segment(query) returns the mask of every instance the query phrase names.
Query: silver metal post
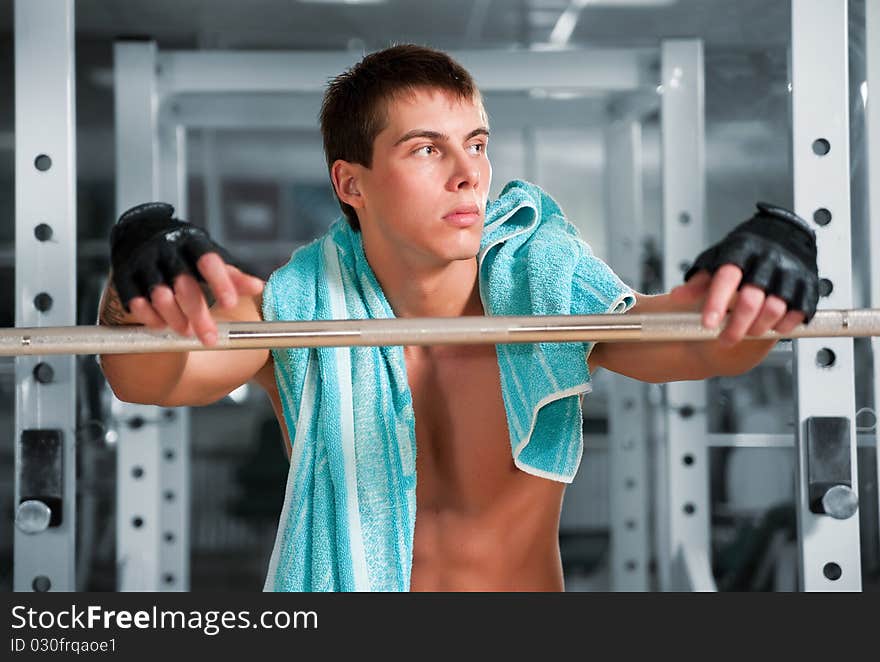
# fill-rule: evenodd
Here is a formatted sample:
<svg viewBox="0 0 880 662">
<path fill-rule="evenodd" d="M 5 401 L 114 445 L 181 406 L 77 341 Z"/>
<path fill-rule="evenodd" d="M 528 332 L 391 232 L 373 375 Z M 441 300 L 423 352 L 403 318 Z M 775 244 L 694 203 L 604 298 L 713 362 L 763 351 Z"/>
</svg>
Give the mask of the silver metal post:
<svg viewBox="0 0 880 662">
<path fill-rule="evenodd" d="M 698 40 L 671 40 L 663 42 L 661 73 L 662 95 L 661 110 L 662 146 L 664 287 L 668 290 L 680 283 L 689 261 L 705 247 L 705 184 L 704 77 L 703 44 Z M 667 444 L 661 448 L 662 462 L 658 463 L 660 496 L 657 514 L 658 569 L 661 590 L 687 590 L 693 582 L 683 587 L 675 581 L 684 575 L 673 571 L 673 565 L 682 559 L 707 558 L 709 546 L 709 497 L 706 404 L 706 385 L 700 382 L 675 382 L 665 385 Z M 704 586 L 710 581 L 696 581 L 697 585 Z"/>
<path fill-rule="evenodd" d="M 866 90 L 872 92 L 871 102 L 866 104 L 867 150 L 868 172 L 868 196 L 870 253 L 870 306 L 880 308 L 880 2 L 865 2 L 866 18 L 866 63 L 867 73 Z M 876 475 L 880 478 L 880 425 L 876 424 L 880 405 L 880 338 L 873 338 L 872 343 L 875 425 L 874 435 L 878 443 L 876 457 Z M 880 489 L 877 496 L 880 501 Z"/>
<path fill-rule="evenodd" d="M 816 223 L 819 275 L 828 280 L 833 291 L 819 301 L 820 309 L 831 307 L 847 308 L 852 305 L 850 198 L 849 168 L 847 0 L 793 0 L 792 5 L 792 34 L 791 55 L 794 212 Z M 858 490 L 855 427 L 853 341 L 845 337 L 819 340 L 801 339 L 795 343 L 795 371 L 797 387 L 796 429 L 798 456 L 796 505 L 800 554 L 800 585 L 804 591 L 861 591 L 859 516 L 839 519 L 812 511 L 808 492 L 809 472 L 807 433 L 809 419 L 823 417 L 849 420 L 850 486 Z"/>
<path fill-rule="evenodd" d="M 76 184 L 74 28 L 74 0 L 15 0 L 15 91 L 16 237 L 15 248 L 16 294 L 16 324 L 38 327 L 76 323 Z M 24 506 L 21 499 L 49 500 L 55 515 L 38 533 L 31 524 L 16 526 L 14 544 L 14 590 L 19 591 L 76 591 L 75 571 L 76 460 L 75 365 L 74 356 L 46 358 L 19 355 L 16 361 L 15 504 L 19 515 L 40 507 L 34 503 Z M 25 431 L 31 436 L 45 430 L 57 436 L 26 442 Z M 25 494 L 39 488 L 47 494 Z"/>
<path fill-rule="evenodd" d="M 608 374 L 609 466 L 609 508 L 611 536 L 609 560 L 612 591 L 649 591 L 649 543 L 647 450 L 648 446 L 645 410 L 646 385 L 624 375 Z M 638 239 L 644 235 L 642 200 L 642 141 L 641 124 L 636 121 L 612 122 L 605 130 L 606 196 L 605 209 L 610 261 L 623 281 L 636 289 L 639 285 L 641 251 Z"/>
<path fill-rule="evenodd" d="M 150 483 L 152 487 L 158 487 L 159 517 L 154 533 L 160 552 L 159 561 L 160 591 L 188 591 L 190 587 L 190 481 L 191 477 L 190 424 L 190 407 L 179 407 L 174 409 L 154 410 L 163 412 L 153 425 L 159 439 L 161 464 L 156 483 Z M 160 115 L 158 130 L 160 171 L 159 198 L 172 204 L 181 218 L 188 218 L 187 207 L 186 128 L 167 119 L 162 120 Z M 138 490 L 142 487 L 131 474 L 118 476 L 130 485 L 132 490 Z"/>
<path fill-rule="evenodd" d="M 122 402 L 114 398 L 112 404 L 113 419 L 119 422 L 117 461 L 117 525 L 116 529 L 117 589 L 121 591 L 156 590 L 161 589 L 161 491 L 162 451 L 160 426 L 163 420 L 163 410 L 157 407 Z M 157 117 L 159 102 L 156 86 L 157 48 L 152 41 L 117 42 L 114 46 L 114 74 L 116 157 L 116 209 L 119 214 L 138 203 L 160 199 L 160 150 Z"/>
</svg>

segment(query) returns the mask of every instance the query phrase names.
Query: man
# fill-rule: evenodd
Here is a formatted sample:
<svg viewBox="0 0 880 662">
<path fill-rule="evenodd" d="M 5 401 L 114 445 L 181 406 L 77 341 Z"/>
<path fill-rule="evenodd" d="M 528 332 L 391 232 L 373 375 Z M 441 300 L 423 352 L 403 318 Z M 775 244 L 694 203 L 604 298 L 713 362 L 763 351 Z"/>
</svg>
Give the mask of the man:
<svg viewBox="0 0 880 662">
<path fill-rule="evenodd" d="M 330 83 L 320 119 L 331 180 L 345 216 L 324 238 L 299 252 L 265 284 L 241 272 L 203 232 L 171 218 L 172 209 L 160 203 L 139 206 L 123 215 L 112 236 L 112 280 L 102 300 L 101 324 L 142 324 L 198 336 L 207 347 L 216 343 L 216 320 L 311 319 L 340 289 L 342 306 L 325 308 L 337 316 L 450 317 L 504 313 L 491 297 L 504 285 L 491 282 L 498 264 L 482 267 L 510 246 L 508 270 L 531 254 L 560 270 L 572 263 L 570 275 L 531 280 L 530 302 L 561 283 L 568 313 L 602 281 L 609 287 L 596 312 L 630 309 L 639 313 L 701 310 L 704 326 L 715 329 L 732 312 L 717 341 L 568 345 L 585 360 L 556 362 L 546 377 L 553 383 L 566 369 L 595 371 L 599 366 L 651 383 L 744 373 L 762 360 L 775 342 L 740 340 L 774 329 L 783 336 L 814 313 L 817 283 L 814 236 L 801 220 L 787 211 L 768 207 L 697 258 L 685 284 L 657 297 L 630 292 L 574 234 L 549 196 L 522 182 L 489 205 L 488 121 L 478 90 L 467 72 L 443 53 L 415 46 L 399 46 L 375 53 Z M 210 404 L 252 378 L 266 390 L 281 424 L 292 465 L 285 504 L 266 587 L 284 590 L 563 590 L 557 528 L 564 491 L 580 458 L 580 423 L 570 417 L 556 429 L 539 419 L 552 403 L 537 403 L 526 433 L 516 432 L 514 392 L 530 389 L 507 364 L 517 357 L 488 345 L 285 352 L 262 350 L 102 356 L 103 369 L 116 395 L 123 400 L 169 406 Z M 527 460 L 524 449 L 539 432 L 544 439 L 567 438 L 566 452 L 574 458 L 563 472 L 542 467 L 542 458 Z M 525 225 L 480 248 L 486 234 L 522 217 L 532 212 L 531 235 L 524 239 Z M 589 373 L 551 397 L 570 404 L 589 390 Z M 362 385 L 375 373 L 383 386 L 365 396 Z M 553 347 L 535 343 L 535 357 L 543 363 Z M 217 301 L 209 308 L 198 280 L 202 279 Z M 515 193 L 522 196 L 518 207 L 504 213 L 504 206 Z"/>
</svg>

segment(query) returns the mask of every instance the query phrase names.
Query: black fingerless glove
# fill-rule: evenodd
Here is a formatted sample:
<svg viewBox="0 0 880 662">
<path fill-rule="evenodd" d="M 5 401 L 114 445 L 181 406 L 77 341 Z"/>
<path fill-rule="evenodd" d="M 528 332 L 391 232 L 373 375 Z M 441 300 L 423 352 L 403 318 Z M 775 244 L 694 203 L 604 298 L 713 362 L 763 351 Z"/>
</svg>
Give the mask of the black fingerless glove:
<svg viewBox="0 0 880 662">
<path fill-rule="evenodd" d="M 758 211 L 753 217 L 739 225 L 722 240 L 699 255 L 684 277 L 685 282 L 699 271 L 706 268 L 711 273 L 724 264 L 729 263 L 737 265 L 744 271 L 740 285 L 752 284 L 784 300 L 788 305 L 788 309 L 802 311 L 805 315 L 805 323 L 810 321 L 815 313 L 818 300 L 818 286 L 817 249 L 815 233 L 803 219 L 787 209 L 759 202 Z"/>
<path fill-rule="evenodd" d="M 152 288 L 163 283 L 172 288 L 176 277 L 183 273 L 189 273 L 201 282 L 205 282 L 195 263 L 204 253 L 217 252 L 225 262 L 232 264 L 236 263 L 225 250 L 213 241 L 205 231 L 189 223 L 173 217 L 174 209 L 169 203 L 151 202 L 138 205 L 123 213 L 111 231 L 110 238 L 113 284 L 125 309 L 129 312 L 129 303 L 134 297 L 143 296 L 149 298 Z"/>
</svg>

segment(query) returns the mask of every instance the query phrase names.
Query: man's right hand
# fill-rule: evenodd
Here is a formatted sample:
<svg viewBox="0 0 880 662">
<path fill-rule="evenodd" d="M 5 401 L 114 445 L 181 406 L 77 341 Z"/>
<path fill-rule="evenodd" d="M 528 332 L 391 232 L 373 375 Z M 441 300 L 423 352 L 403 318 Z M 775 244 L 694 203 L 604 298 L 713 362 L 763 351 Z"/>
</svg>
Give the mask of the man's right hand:
<svg viewBox="0 0 880 662">
<path fill-rule="evenodd" d="M 180 335 L 197 335 L 204 345 L 211 346 L 217 342 L 216 324 L 210 313 L 200 281 L 207 285 L 220 308 L 231 309 L 238 304 L 239 296 L 255 296 L 261 293 L 264 285 L 263 281 L 240 270 L 223 248 L 214 242 L 204 230 L 173 217 L 173 207 L 165 203 L 155 202 L 138 205 L 125 212 L 110 232 L 112 281 L 122 305 L 137 321 L 153 329 L 171 328 Z"/>
</svg>

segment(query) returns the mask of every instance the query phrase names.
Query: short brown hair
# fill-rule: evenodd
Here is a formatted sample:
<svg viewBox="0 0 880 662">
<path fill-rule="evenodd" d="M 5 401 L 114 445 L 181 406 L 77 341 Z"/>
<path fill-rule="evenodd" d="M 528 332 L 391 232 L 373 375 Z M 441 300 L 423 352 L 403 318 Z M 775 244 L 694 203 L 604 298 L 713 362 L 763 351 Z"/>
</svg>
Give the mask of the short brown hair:
<svg viewBox="0 0 880 662">
<path fill-rule="evenodd" d="M 479 91 L 471 75 L 448 55 L 440 51 L 417 45 L 405 44 L 392 47 L 366 55 L 360 62 L 331 80 L 324 95 L 320 116 L 320 123 L 328 169 L 338 159 L 371 167 L 374 141 L 385 125 L 385 104 L 396 95 L 422 88 L 436 88 L 451 92 L 464 99 L 480 99 Z M 339 200 L 342 210 L 351 226 L 356 230 L 360 228 L 355 209 Z"/>
</svg>

